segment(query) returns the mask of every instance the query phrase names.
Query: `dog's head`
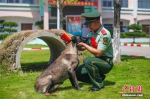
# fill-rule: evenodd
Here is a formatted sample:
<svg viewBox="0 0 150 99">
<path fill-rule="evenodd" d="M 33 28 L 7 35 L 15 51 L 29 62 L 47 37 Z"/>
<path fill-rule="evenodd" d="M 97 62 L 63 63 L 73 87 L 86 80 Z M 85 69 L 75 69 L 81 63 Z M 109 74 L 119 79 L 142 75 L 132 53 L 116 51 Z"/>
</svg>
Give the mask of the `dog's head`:
<svg viewBox="0 0 150 99">
<path fill-rule="evenodd" d="M 88 42 L 88 38 L 79 36 L 72 36 L 71 38 L 72 42 L 77 43 L 84 42 L 82 43 L 87 43 Z"/>
<path fill-rule="evenodd" d="M 40 78 L 38 77 L 35 83 L 34 87 L 36 91 L 44 94 L 48 92 L 52 84 L 52 79 L 51 81 L 52 76 L 50 75 Z"/>
</svg>

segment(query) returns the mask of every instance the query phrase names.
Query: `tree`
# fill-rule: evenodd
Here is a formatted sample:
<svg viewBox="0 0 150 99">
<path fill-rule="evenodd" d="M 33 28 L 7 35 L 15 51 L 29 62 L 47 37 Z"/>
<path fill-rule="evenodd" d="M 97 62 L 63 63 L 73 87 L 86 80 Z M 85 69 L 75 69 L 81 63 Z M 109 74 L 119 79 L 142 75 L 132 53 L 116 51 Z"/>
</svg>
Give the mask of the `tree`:
<svg viewBox="0 0 150 99">
<path fill-rule="evenodd" d="M 113 43 L 114 53 L 114 57 L 113 61 L 116 62 L 121 62 L 121 57 L 120 59 L 121 54 L 120 49 L 120 13 L 121 9 L 120 0 L 114 0 L 114 37 L 113 35 L 114 39 Z"/>
<path fill-rule="evenodd" d="M 14 22 L 5 21 L 1 24 L 5 27 L 1 30 L 4 32 L 8 32 L 9 34 L 13 32 L 17 32 L 17 29 L 13 29 L 13 27 L 17 27 L 18 25 L 18 23 Z"/>
<path fill-rule="evenodd" d="M 135 38 L 138 37 L 145 37 L 146 35 L 147 34 L 141 31 L 142 30 L 142 26 L 141 26 L 138 24 L 132 24 L 128 26 L 127 25 L 127 29 L 132 29 L 134 31 L 132 32 L 128 32 L 125 34 L 131 37 L 133 37 L 133 43 L 135 43 Z"/>
<path fill-rule="evenodd" d="M 39 21 L 38 21 L 34 23 L 34 25 L 40 27 L 38 28 L 43 29 L 43 20 Z"/>
</svg>

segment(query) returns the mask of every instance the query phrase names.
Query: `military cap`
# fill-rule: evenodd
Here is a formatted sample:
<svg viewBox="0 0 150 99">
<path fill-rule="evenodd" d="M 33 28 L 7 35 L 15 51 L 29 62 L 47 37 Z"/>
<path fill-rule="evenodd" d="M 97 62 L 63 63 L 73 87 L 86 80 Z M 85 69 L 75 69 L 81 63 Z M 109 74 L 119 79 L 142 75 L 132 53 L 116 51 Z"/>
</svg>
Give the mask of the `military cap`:
<svg viewBox="0 0 150 99">
<path fill-rule="evenodd" d="M 99 20 L 101 15 L 101 13 L 99 12 L 91 12 L 87 13 L 84 13 L 80 15 L 85 18 L 86 21 L 85 21 L 84 25 L 87 25 L 94 21 Z"/>
</svg>

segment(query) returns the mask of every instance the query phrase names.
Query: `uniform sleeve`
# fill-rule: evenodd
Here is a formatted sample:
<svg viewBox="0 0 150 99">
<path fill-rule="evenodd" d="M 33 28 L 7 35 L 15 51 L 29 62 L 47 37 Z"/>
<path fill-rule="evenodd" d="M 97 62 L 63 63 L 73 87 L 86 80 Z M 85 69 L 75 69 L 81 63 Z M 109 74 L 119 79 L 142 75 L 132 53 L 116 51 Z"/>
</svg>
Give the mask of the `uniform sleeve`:
<svg viewBox="0 0 150 99">
<path fill-rule="evenodd" d="M 111 43 L 112 45 L 110 33 L 105 34 L 107 35 L 102 35 L 99 40 L 98 43 L 98 49 L 103 50 L 103 51 L 107 50 L 107 49 L 110 45 Z"/>
</svg>

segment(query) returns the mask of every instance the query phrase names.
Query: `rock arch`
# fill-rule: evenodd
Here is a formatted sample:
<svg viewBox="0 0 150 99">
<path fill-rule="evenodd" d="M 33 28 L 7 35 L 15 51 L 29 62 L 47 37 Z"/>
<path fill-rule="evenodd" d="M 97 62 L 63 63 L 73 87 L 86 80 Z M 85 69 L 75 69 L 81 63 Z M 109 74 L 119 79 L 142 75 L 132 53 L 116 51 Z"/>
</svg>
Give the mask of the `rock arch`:
<svg viewBox="0 0 150 99">
<path fill-rule="evenodd" d="M 20 70 L 21 68 L 20 61 L 20 57 L 23 50 L 23 49 L 28 42 L 36 38 L 39 38 L 43 40 L 48 46 L 50 50 L 51 56 L 49 60 L 49 64 L 51 64 L 61 53 L 65 48 L 65 46 L 64 42 L 60 39 L 60 35 L 66 31 L 62 30 L 53 29 L 51 30 L 31 30 L 23 31 L 15 33 L 9 37 L 4 40 L 4 41 L 0 47 L 1 52 L 0 53 L 0 59 L 2 63 L 3 64 L 8 66 L 13 70 Z"/>
</svg>

